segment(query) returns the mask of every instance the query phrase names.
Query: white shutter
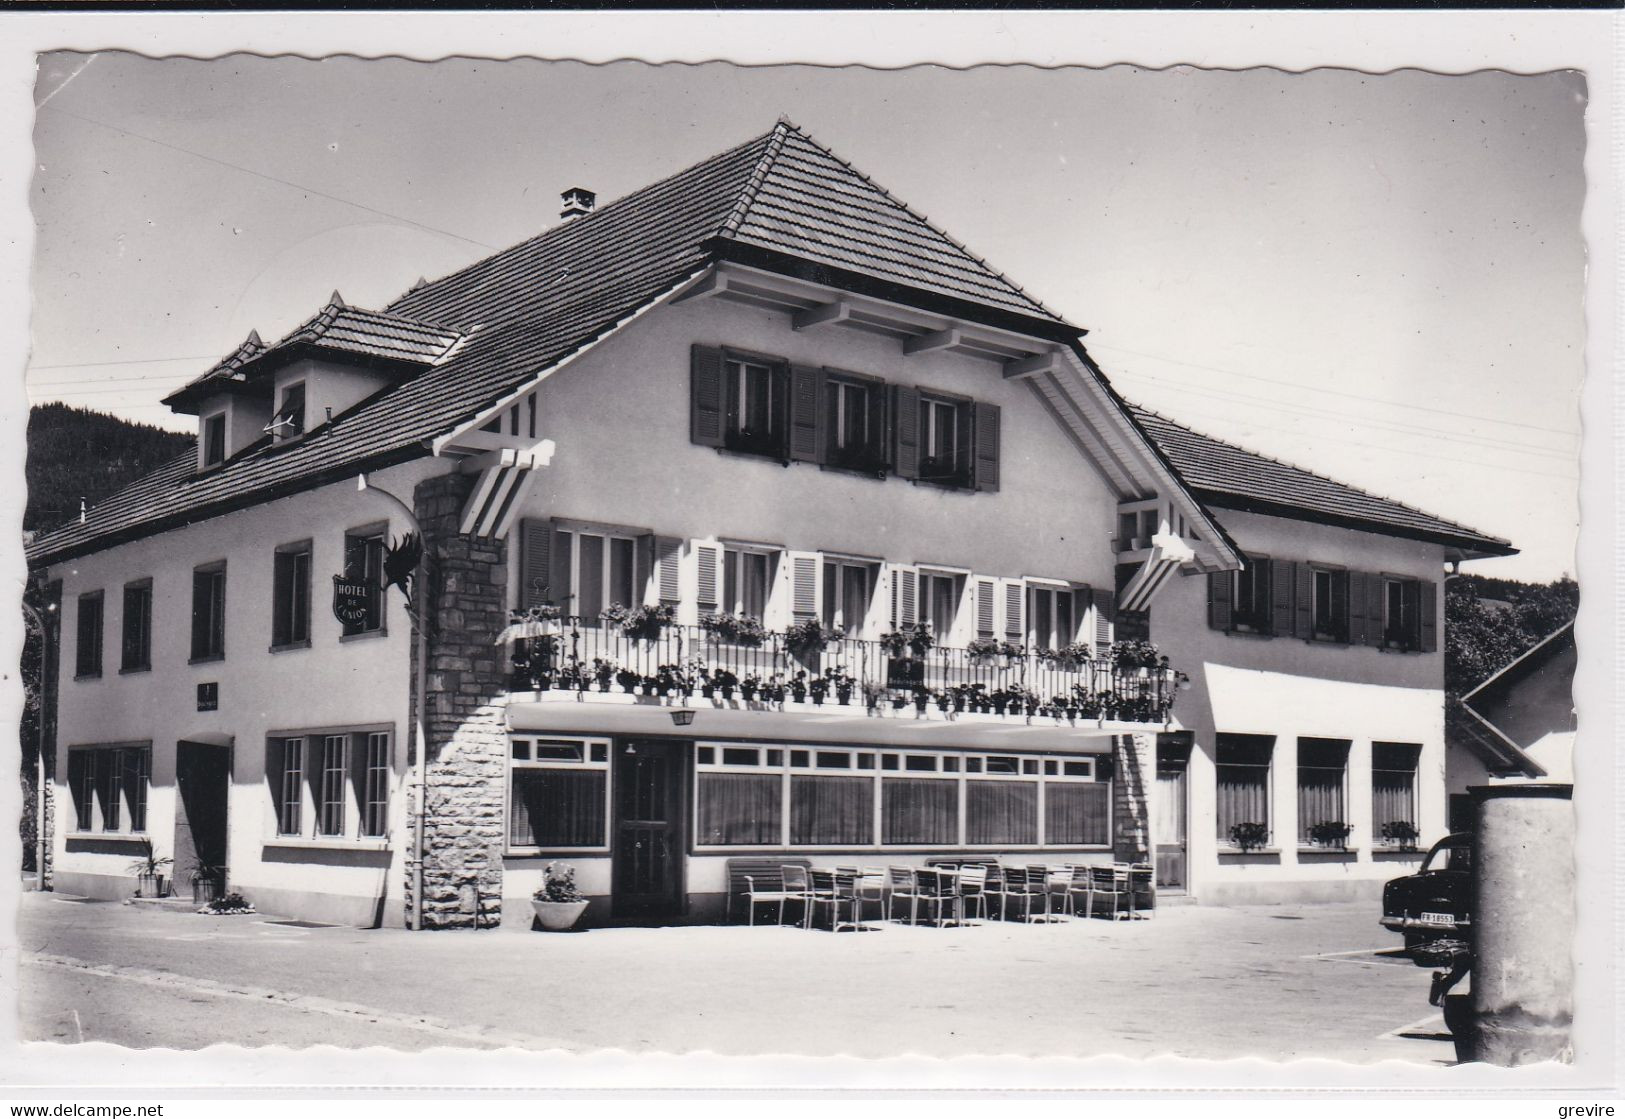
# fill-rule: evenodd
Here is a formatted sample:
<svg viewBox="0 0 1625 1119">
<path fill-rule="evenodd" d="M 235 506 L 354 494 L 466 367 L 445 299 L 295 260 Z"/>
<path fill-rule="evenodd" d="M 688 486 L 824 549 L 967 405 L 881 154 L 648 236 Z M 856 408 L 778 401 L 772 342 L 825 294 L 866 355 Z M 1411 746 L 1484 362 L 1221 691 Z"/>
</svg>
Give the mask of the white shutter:
<svg viewBox="0 0 1625 1119">
<path fill-rule="evenodd" d="M 1003 580 L 1000 620 L 1003 638 L 1018 643 L 1023 643 L 1025 639 L 1024 610 L 1025 584 L 1021 579 Z"/>
<path fill-rule="evenodd" d="M 915 624 L 919 618 L 918 603 L 918 573 L 915 568 L 904 565 L 888 564 L 890 591 L 890 623 L 894 629 Z"/>
<path fill-rule="evenodd" d="M 976 637 L 997 637 L 996 614 L 997 581 L 990 578 L 975 577 L 973 581 Z"/>
<path fill-rule="evenodd" d="M 820 603 L 821 583 L 819 557 L 817 553 L 787 552 L 788 561 L 789 597 L 791 621 L 796 622 L 820 616 Z"/>
<path fill-rule="evenodd" d="M 696 600 L 701 614 L 719 610 L 721 583 L 720 570 L 722 549 L 714 543 L 696 543 L 692 551 L 696 557 Z"/>
</svg>

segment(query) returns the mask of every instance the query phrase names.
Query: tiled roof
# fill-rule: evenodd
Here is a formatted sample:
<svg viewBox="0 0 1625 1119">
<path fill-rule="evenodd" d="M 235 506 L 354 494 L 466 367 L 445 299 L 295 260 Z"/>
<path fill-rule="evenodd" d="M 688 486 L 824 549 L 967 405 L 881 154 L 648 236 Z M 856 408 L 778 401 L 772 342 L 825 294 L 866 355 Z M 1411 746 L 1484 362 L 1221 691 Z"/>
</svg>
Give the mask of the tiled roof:
<svg viewBox="0 0 1625 1119">
<path fill-rule="evenodd" d="M 1130 404 L 1130 412 L 1199 498 L 1208 504 L 1284 514 L 1387 534 L 1448 544 L 1486 555 L 1509 555 L 1517 552 L 1507 541 L 1242 448 L 1198 432 L 1145 408 Z"/>
<path fill-rule="evenodd" d="M 340 478 L 364 465 L 420 456 L 424 442 L 456 427 L 578 349 L 596 340 L 643 306 L 710 263 L 715 242 L 733 241 L 857 272 L 922 292 L 1065 326 L 1052 313 L 845 163 L 782 120 L 772 131 L 400 297 L 382 313 L 349 307 L 336 300 L 274 347 L 245 345 L 170 399 L 182 404 L 217 381 L 244 381 L 244 366 L 289 345 L 314 343 L 361 354 L 433 362 L 424 371 L 313 430 L 293 445 L 273 448 L 263 440 L 210 474 L 195 474 L 189 454 L 98 504 L 86 519 L 37 535 L 28 548 L 32 563 L 49 562 Z"/>
</svg>

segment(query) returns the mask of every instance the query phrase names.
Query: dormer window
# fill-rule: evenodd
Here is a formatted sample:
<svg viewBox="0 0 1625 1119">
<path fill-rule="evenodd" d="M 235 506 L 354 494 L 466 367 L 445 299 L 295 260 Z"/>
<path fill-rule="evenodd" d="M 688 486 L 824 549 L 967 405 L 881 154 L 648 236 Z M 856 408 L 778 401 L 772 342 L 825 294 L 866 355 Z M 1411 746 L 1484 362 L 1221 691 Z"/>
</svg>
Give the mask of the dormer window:
<svg viewBox="0 0 1625 1119">
<path fill-rule="evenodd" d="M 222 412 L 203 419 L 201 435 L 202 449 L 202 468 L 207 469 L 220 465 L 226 457 L 226 414 Z"/>
<path fill-rule="evenodd" d="M 305 430 L 305 415 L 306 399 L 305 384 L 301 381 L 289 385 L 283 390 L 280 407 L 268 428 L 278 441 L 286 441 L 302 435 Z"/>
</svg>

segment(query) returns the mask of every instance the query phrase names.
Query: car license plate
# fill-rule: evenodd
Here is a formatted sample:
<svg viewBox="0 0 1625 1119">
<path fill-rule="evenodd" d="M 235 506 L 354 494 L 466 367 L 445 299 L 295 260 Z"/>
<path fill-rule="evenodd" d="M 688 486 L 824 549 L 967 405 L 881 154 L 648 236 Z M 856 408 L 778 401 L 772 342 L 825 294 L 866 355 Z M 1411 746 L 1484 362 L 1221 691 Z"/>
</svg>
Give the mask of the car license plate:
<svg viewBox="0 0 1625 1119">
<path fill-rule="evenodd" d="M 1435 925 L 1439 926 L 1456 924 L 1456 920 L 1453 914 L 1430 912 L 1420 912 L 1419 918 L 1420 922 L 1427 925 Z"/>
</svg>

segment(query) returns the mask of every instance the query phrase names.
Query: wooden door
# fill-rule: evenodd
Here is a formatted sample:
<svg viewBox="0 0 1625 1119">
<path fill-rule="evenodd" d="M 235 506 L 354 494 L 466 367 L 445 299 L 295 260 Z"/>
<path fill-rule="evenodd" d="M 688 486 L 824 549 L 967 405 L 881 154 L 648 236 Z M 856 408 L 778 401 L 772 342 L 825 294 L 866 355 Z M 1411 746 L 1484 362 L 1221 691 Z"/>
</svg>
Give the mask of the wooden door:
<svg viewBox="0 0 1625 1119">
<path fill-rule="evenodd" d="M 615 825 L 613 860 L 613 906 L 616 917 L 671 917 L 683 912 L 685 897 L 684 887 L 686 755 L 685 744 L 658 740 L 620 739 L 615 744 L 614 785 Z"/>
<path fill-rule="evenodd" d="M 228 747 L 182 741 L 177 744 L 176 777 L 178 792 L 173 873 L 178 886 L 189 886 L 193 871 L 201 871 L 213 880 L 217 892 L 225 891 L 227 871 L 228 804 L 232 753 Z"/>
<path fill-rule="evenodd" d="M 1156 883 L 1159 888 L 1178 891 L 1187 887 L 1188 747 L 1176 741 L 1158 742 L 1157 781 L 1153 827 L 1153 841 L 1155 852 Z"/>
</svg>

